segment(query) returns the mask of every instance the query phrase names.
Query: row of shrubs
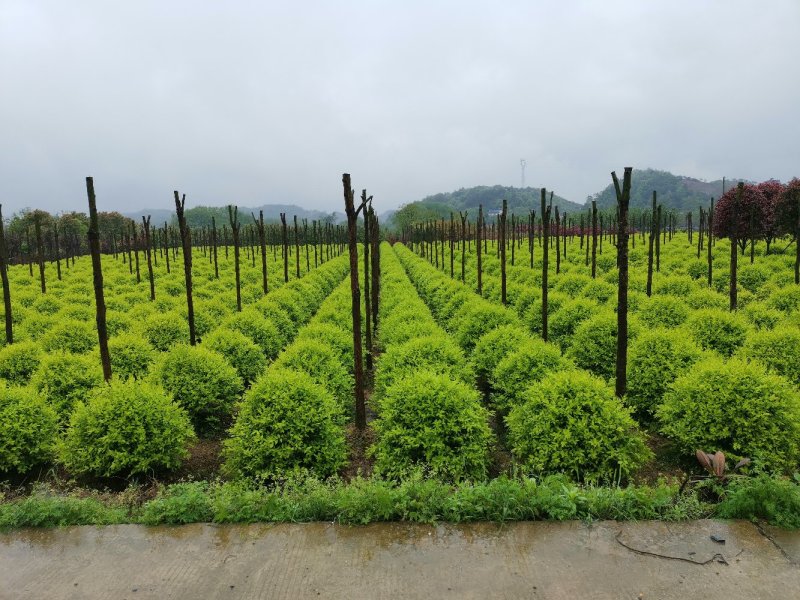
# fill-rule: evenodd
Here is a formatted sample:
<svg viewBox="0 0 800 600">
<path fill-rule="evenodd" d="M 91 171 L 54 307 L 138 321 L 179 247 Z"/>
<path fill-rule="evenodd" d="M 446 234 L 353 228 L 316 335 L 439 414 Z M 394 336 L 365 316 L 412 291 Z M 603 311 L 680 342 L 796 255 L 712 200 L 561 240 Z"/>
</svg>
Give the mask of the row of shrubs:
<svg viewBox="0 0 800 600">
<path fill-rule="evenodd" d="M 800 298 L 800 288 L 791 282 L 763 302 L 754 301 L 735 313 L 714 305 L 727 305 L 727 297 L 707 288 L 705 282 L 689 282 L 689 286 L 678 285 L 687 275 L 665 275 L 651 298 L 634 292 L 629 329 L 628 392 L 624 402 L 633 408 L 640 423 L 651 426 L 675 440 L 680 450 L 691 455 L 697 448 L 720 449 L 732 455 L 752 457 L 760 467 L 793 471 L 799 458 L 797 444 L 800 422 L 797 397 L 800 386 L 800 332 L 796 322 L 798 309 L 792 298 Z M 591 280 L 579 255 L 572 266 L 550 280 L 554 290 L 549 296 L 549 330 L 578 366 L 612 382 L 614 374 L 616 343 L 616 298 L 612 295 L 600 303 L 598 298 L 584 296 L 586 288 L 613 285 L 601 279 Z M 541 275 L 525 265 L 508 269 L 518 314 L 526 319 L 532 333 L 539 335 Z M 490 254 L 483 280 L 486 294 L 499 303 L 499 260 Z M 784 260 L 772 255 L 761 259 L 768 264 L 750 266 L 775 273 L 774 278 L 783 281 Z M 692 248 L 676 242 L 667 247 L 673 252 L 693 252 Z M 693 304 L 692 300 L 722 298 L 708 307 Z M 615 270 L 599 275 L 613 280 Z"/>
<path fill-rule="evenodd" d="M 349 310 L 350 304 L 350 278 L 344 280 L 323 303 L 315 316 L 298 334 L 293 343 L 288 346 L 246 392 L 240 406 L 236 420 L 224 444 L 224 472 L 235 478 L 249 478 L 262 481 L 272 481 L 308 471 L 322 478 L 335 474 L 348 460 L 344 425 L 350 421 L 353 409 L 353 341 Z"/>
<path fill-rule="evenodd" d="M 91 350 L 82 354 L 63 352 L 46 353 L 34 342 L 21 342 L 0 348 L 0 472 L 23 472 L 57 457 L 73 473 L 100 476 L 125 475 L 178 467 L 195 435 L 217 436 L 229 426 L 243 392 L 276 356 L 277 350 L 294 338 L 299 325 L 306 322 L 347 271 L 348 265 L 343 257 L 324 264 L 303 279 L 295 280 L 268 295 L 252 307 L 223 322 L 194 348 L 176 341 L 160 352 L 149 343 L 147 337 L 133 333 L 112 337 L 109 342 L 114 376 L 110 385 L 104 385 L 97 351 Z M 263 343 L 265 330 L 275 334 L 269 345 Z"/>
<path fill-rule="evenodd" d="M 90 300 L 93 296 L 91 261 L 89 257 L 79 257 L 70 268 L 62 267 L 62 280 L 56 280 L 54 266 L 47 264 L 47 294 L 41 294 L 37 271 L 32 277 L 25 265 L 13 265 L 9 271 L 16 341 L 42 341 L 46 347 L 80 352 L 97 345 L 94 330 L 94 309 Z M 158 259 L 154 272 L 156 301 L 150 301 L 146 272 L 139 283 L 119 257 L 115 260 L 104 256 L 103 265 L 108 327 L 110 336 L 142 329 L 154 346 L 169 344 L 169 339 L 179 339 L 188 342 L 184 274 L 180 263 L 173 263 L 171 272 L 167 274 L 163 258 Z M 195 249 L 193 268 L 193 290 L 197 331 L 201 337 L 237 311 L 233 258 L 226 259 L 223 252 L 219 253 L 219 278 L 215 277 L 214 267 L 199 249 Z M 255 268 L 244 258 L 241 262 L 242 304 L 251 307 L 264 297 L 259 260 Z M 270 260 L 269 286 L 270 294 L 284 285 L 283 277 Z M 74 346 L 67 348 L 58 342 L 63 329 L 71 329 L 80 328 L 85 335 L 69 337 Z M 306 274 L 304 259 L 301 263 L 301 276 Z M 295 281 L 295 271 L 290 269 L 290 281 Z"/>
<path fill-rule="evenodd" d="M 613 389 L 602 379 L 577 369 L 574 363 L 562 356 L 558 347 L 532 336 L 512 311 L 474 294 L 470 289 L 440 272 L 403 246 L 396 244 L 397 253 L 421 295 L 445 328 L 452 333 L 469 355 L 479 377 L 488 384 L 492 405 L 505 420 L 508 430 L 508 445 L 517 463 L 529 473 L 565 472 L 578 477 L 597 479 L 629 474 L 649 458 L 650 453 L 627 408 L 614 395 Z"/>
<path fill-rule="evenodd" d="M 484 479 L 488 471 L 488 459 L 492 435 L 488 425 L 489 412 L 481 405 L 480 395 L 475 386 L 475 374 L 463 351 L 436 323 L 426 305 L 419 297 L 390 246 L 385 243 L 382 247 L 380 321 L 378 343 L 382 351 L 375 369 L 373 405 L 378 417 L 372 424 L 377 434 L 377 442 L 374 449 L 377 473 L 393 478 L 401 478 L 416 469 L 422 468 L 439 477 L 452 480 Z"/>
</svg>

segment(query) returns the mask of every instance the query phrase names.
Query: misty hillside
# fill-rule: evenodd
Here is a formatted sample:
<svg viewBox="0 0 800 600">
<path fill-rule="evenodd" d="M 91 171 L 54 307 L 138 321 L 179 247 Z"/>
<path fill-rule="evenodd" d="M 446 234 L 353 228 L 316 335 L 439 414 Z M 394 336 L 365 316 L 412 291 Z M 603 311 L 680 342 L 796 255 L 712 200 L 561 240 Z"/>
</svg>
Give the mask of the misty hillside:
<svg viewBox="0 0 800 600">
<path fill-rule="evenodd" d="M 393 214 L 389 224 L 399 227 L 431 219 L 450 218 L 451 211 L 458 218 L 459 211 L 468 211 L 470 221 L 476 218 L 479 205 L 483 205 L 484 210 L 489 216 L 501 210 L 503 198 L 507 200 L 509 211 L 518 215 L 527 215 L 530 210 L 535 210 L 538 216 L 541 204 L 540 188 L 527 187 L 523 188 L 496 185 L 464 188 L 451 192 L 435 194 L 404 205 Z M 558 206 L 561 211 L 573 212 L 580 211 L 582 206 L 554 194 L 553 205 Z M 548 191 L 548 202 L 550 196 Z"/>
<path fill-rule="evenodd" d="M 343 213 L 327 213 L 315 210 L 308 210 L 296 205 L 269 204 L 256 207 L 238 206 L 239 222 L 248 223 L 252 221 L 251 212 L 257 217 L 263 209 L 265 221 L 280 221 L 280 213 L 286 213 L 287 222 L 291 222 L 296 215 L 298 220 L 306 218 L 310 222 L 314 220 L 338 223 L 345 218 Z M 211 207 L 207 206 L 189 207 L 185 212 L 188 224 L 192 227 L 210 226 L 212 217 L 214 217 L 218 226 L 229 223 L 229 218 L 226 206 Z M 177 225 L 177 218 L 174 210 L 158 209 L 144 209 L 140 211 L 125 213 L 125 215 L 139 222 L 142 216 L 151 215 L 153 224 L 162 224 L 166 221 L 173 225 Z"/>
<path fill-rule="evenodd" d="M 691 211 L 697 212 L 699 206 L 707 207 L 711 197 L 718 198 L 722 194 L 723 184 L 722 179 L 709 182 L 653 169 L 633 170 L 630 208 L 648 208 L 652 205 L 652 192 L 656 190 L 658 203 L 668 209 L 683 213 Z M 586 205 L 592 200 L 596 200 L 599 209 L 608 209 L 616 206 L 616 197 L 613 184 L 609 184 L 605 189 L 592 195 Z M 736 185 L 739 179 L 726 179 L 726 189 Z"/>
</svg>

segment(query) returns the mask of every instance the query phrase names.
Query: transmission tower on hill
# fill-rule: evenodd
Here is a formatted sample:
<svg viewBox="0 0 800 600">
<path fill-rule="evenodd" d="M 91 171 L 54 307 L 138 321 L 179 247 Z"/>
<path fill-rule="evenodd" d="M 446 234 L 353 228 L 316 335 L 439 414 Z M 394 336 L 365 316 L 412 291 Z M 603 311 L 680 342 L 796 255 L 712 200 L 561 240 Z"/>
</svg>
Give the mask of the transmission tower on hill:
<svg viewBox="0 0 800 600">
<path fill-rule="evenodd" d="M 525 188 L 525 171 L 527 162 L 524 158 L 520 159 L 521 173 L 521 188 Z"/>
</svg>

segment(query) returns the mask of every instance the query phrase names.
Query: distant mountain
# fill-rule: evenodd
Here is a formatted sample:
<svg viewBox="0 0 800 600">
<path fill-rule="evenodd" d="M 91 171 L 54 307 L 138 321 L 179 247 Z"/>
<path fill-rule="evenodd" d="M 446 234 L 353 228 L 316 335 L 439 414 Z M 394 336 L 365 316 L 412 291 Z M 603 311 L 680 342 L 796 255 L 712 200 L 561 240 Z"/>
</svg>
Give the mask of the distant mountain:
<svg viewBox="0 0 800 600">
<path fill-rule="evenodd" d="M 238 211 L 240 222 L 249 224 L 252 220 L 251 213 L 257 217 L 263 209 L 265 221 L 280 222 L 280 213 L 286 213 L 287 222 L 291 222 L 296 215 L 298 220 L 306 219 L 310 222 L 314 220 L 338 223 L 345 220 L 345 214 L 336 212 L 326 213 L 321 211 L 305 209 L 296 205 L 269 204 L 256 207 L 239 206 Z M 206 206 L 199 206 L 186 209 L 185 213 L 188 224 L 192 227 L 210 226 L 214 216 L 218 227 L 229 222 L 227 206 L 212 207 Z M 175 211 L 161 209 L 143 210 L 124 214 L 140 223 L 142 215 L 151 215 L 153 224 L 162 224 L 166 221 L 174 225 L 178 223 Z"/>
<path fill-rule="evenodd" d="M 539 215 L 541 203 L 541 189 L 532 187 L 520 188 L 495 185 L 497 186 L 479 186 L 460 189 L 452 192 L 435 194 L 404 205 L 394 213 L 389 221 L 389 225 L 401 228 L 410 224 L 432 219 L 449 218 L 451 213 L 455 213 L 457 219 L 459 211 L 468 211 L 470 220 L 474 220 L 477 215 L 478 208 L 481 204 L 486 214 L 491 216 L 501 211 L 503 199 L 507 200 L 509 212 L 519 215 L 528 215 L 530 210 L 535 210 Z M 553 205 L 558 206 L 561 212 L 576 212 L 582 210 L 582 206 L 554 194 Z M 547 196 L 549 202 L 550 193 Z"/>
<path fill-rule="evenodd" d="M 657 201 L 667 210 L 674 210 L 681 213 L 698 210 L 699 206 L 707 207 L 711 198 L 719 198 L 723 190 L 723 180 L 705 181 L 690 177 L 675 175 L 669 172 L 652 169 L 633 170 L 630 208 L 649 209 L 652 205 L 652 192 L 657 191 Z M 605 189 L 592 195 L 587 201 L 586 206 L 590 205 L 592 200 L 596 200 L 598 209 L 608 209 L 616 207 L 616 196 L 613 184 L 609 184 Z M 725 189 L 729 189 L 738 183 L 739 179 L 725 179 Z"/>
<path fill-rule="evenodd" d="M 175 210 L 170 211 L 166 209 L 143 209 L 139 211 L 123 213 L 125 216 L 130 218 L 140 224 L 143 216 L 147 217 L 149 214 L 151 217 L 151 224 L 154 226 L 161 226 L 166 222 L 171 223 L 173 218 L 175 217 Z"/>
</svg>

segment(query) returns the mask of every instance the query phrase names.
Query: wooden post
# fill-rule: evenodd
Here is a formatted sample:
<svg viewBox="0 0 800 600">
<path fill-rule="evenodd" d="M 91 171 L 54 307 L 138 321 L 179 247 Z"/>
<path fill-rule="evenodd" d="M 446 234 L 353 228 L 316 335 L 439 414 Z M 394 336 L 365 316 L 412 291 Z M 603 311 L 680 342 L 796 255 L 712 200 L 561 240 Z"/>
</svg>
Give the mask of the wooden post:
<svg viewBox="0 0 800 600">
<path fill-rule="evenodd" d="M 560 231 L 560 222 L 559 209 L 557 205 L 555 208 L 555 225 L 556 259 L 556 274 L 560 273 L 561 252 Z"/>
<path fill-rule="evenodd" d="M 86 181 L 89 209 L 90 223 L 88 233 L 88 243 L 92 261 L 93 273 L 93 279 L 96 307 L 96 322 L 98 334 L 99 347 L 104 378 L 106 382 L 110 381 L 112 374 L 107 336 L 106 313 L 106 308 L 104 297 L 99 234 L 99 229 L 95 195 L 92 177 L 87 177 Z"/>
<path fill-rule="evenodd" d="M 252 212 L 251 214 L 257 229 L 259 243 L 261 256 L 262 276 L 262 284 L 263 294 L 267 296 L 268 290 L 267 252 L 266 245 L 266 230 L 263 217 L 263 210 L 260 210 L 259 218 L 257 220 Z"/>
<path fill-rule="evenodd" d="M 150 290 L 150 300 L 154 301 L 156 297 L 155 295 L 154 278 L 151 251 L 150 224 L 152 218 L 149 214 L 146 219 L 142 216 L 143 227 L 145 236 L 146 252 Z"/>
<path fill-rule="evenodd" d="M 282 245 L 283 249 L 284 271 L 284 280 L 286 284 L 289 280 L 288 271 L 288 239 L 287 234 L 286 213 L 280 213 L 280 217 L 282 225 Z"/>
<path fill-rule="evenodd" d="M 54 247 L 55 257 L 57 269 L 57 279 L 60 281 L 62 278 L 60 258 L 59 237 L 58 227 L 58 223 L 57 219 L 53 222 L 54 236 Z"/>
<path fill-rule="evenodd" d="M 212 229 L 211 233 L 212 237 L 213 255 L 213 260 L 215 276 L 216 279 L 219 279 L 218 262 L 218 247 L 217 230 L 216 225 L 215 218 L 216 217 L 212 216 Z"/>
<path fill-rule="evenodd" d="M 626 394 L 627 386 L 627 358 L 628 324 L 627 318 L 628 302 L 628 218 L 632 173 L 632 167 L 625 167 L 622 191 L 615 173 L 612 172 L 618 207 L 617 247 L 619 259 L 617 322 L 616 386 L 616 394 L 620 399 Z"/>
<path fill-rule="evenodd" d="M 38 212 L 34 214 L 34 219 L 35 235 L 37 247 L 37 260 L 39 269 L 41 290 L 42 294 L 46 293 L 45 268 L 44 261 L 42 240 L 41 233 L 41 216 Z"/>
<path fill-rule="evenodd" d="M 174 196 L 182 246 L 185 279 L 186 285 L 187 309 L 190 339 L 190 345 L 196 345 L 196 336 L 192 290 L 192 259 L 191 232 L 187 225 L 184 212 L 185 208 L 185 194 L 181 197 L 176 189 Z"/>
<path fill-rule="evenodd" d="M 371 254 L 371 275 L 372 293 L 371 297 L 372 307 L 373 331 L 378 329 L 380 293 L 380 240 L 379 236 L 380 232 L 378 218 L 370 204 L 368 212 L 371 220 L 371 241 L 372 245 Z"/>
<path fill-rule="evenodd" d="M 596 200 L 592 200 L 592 233 L 591 256 L 591 277 L 596 279 L 596 261 L 598 241 L 598 217 Z"/>
<path fill-rule="evenodd" d="M 541 192 L 542 235 L 543 236 L 542 253 L 542 292 L 541 296 L 542 308 L 542 337 L 545 342 L 548 338 L 548 278 L 549 256 L 549 235 L 551 206 L 548 206 L 546 200 L 546 189 L 542 187 Z"/>
<path fill-rule="evenodd" d="M 295 256 L 296 270 L 296 278 L 299 279 L 301 275 L 300 274 L 300 259 L 299 238 L 298 221 L 296 215 L 293 216 L 294 228 Z"/>
<path fill-rule="evenodd" d="M 360 312 L 360 296 L 358 268 L 357 223 L 359 211 L 365 207 L 363 203 L 356 209 L 354 205 L 354 192 L 351 186 L 351 176 L 345 172 L 342 177 L 345 207 L 348 225 L 348 239 L 350 268 L 352 321 L 353 325 L 355 400 L 356 415 L 355 422 L 357 428 L 363 431 L 366 427 L 366 412 L 364 391 Z"/>
<path fill-rule="evenodd" d="M 131 231 L 131 237 L 134 251 L 135 259 L 135 264 L 137 283 L 138 284 L 141 282 L 140 267 L 138 249 L 138 238 L 136 225 L 134 221 L 131 221 L 130 227 Z"/>
<path fill-rule="evenodd" d="M 461 279 L 462 283 L 465 283 L 465 265 L 466 243 L 466 223 L 468 215 L 468 211 L 466 211 L 462 214 L 460 210 L 459 213 L 461 220 Z"/>
<path fill-rule="evenodd" d="M 507 284 L 506 261 L 506 231 L 507 209 L 507 200 L 504 198 L 502 202 L 502 208 L 498 224 L 498 241 L 500 254 L 501 270 L 501 301 L 503 305 L 507 305 Z"/>
<path fill-rule="evenodd" d="M 368 371 L 372 371 L 372 338 L 371 315 L 372 311 L 371 302 L 370 258 L 370 250 L 371 246 L 370 237 L 371 236 L 368 209 L 371 203 L 372 197 L 367 198 L 365 189 L 362 191 L 361 204 L 365 207 L 363 211 L 364 223 L 364 239 L 363 243 L 364 265 L 364 300 L 366 349 L 367 353 L 366 358 L 366 367 Z"/>
<path fill-rule="evenodd" d="M 732 214 L 731 250 L 730 261 L 730 286 L 729 290 L 730 304 L 730 311 L 735 311 L 737 308 L 737 279 L 738 257 L 737 249 L 738 239 L 738 221 L 739 217 L 738 213 L 744 189 L 744 182 L 739 182 L 737 186 L 737 192 L 734 200 Z"/>
<path fill-rule="evenodd" d="M 483 214 L 482 205 L 480 203 L 476 225 L 476 247 L 477 269 L 477 293 L 482 296 L 482 251 L 481 236 L 485 235 L 483 221 Z"/>
<path fill-rule="evenodd" d="M 8 274 L 8 263 L 7 246 L 5 237 L 4 224 L 2 214 L 2 205 L 0 205 L 0 278 L 2 279 L 5 319 L 6 344 L 13 344 L 13 331 L 12 308 L 10 289 Z"/>
<path fill-rule="evenodd" d="M 708 215 L 708 226 L 707 253 L 708 273 L 707 277 L 708 281 L 708 288 L 712 287 L 713 262 L 712 255 L 713 229 L 714 201 L 713 197 L 711 197 L 710 211 Z"/>
<path fill-rule="evenodd" d="M 228 205 L 229 222 L 231 227 L 234 249 L 234 259 L 235 277 L 236 291 L 237 311 L 242 312 L 241 295 L 240 262 L 240 247 L 239 249 L 240 240 L 239 235 L 241 226 L 238 220 L 238 207 L 233 207 L 232 205 Z"/>
<path fill-rule="evenodd" d="M 164 247 L 166 266 L 166 271 L 169 275 L 170 271 L 169 234 L 168 225 L 165 221 L 164 228 Z"/>
<path fill-rule="evenodd" d="M 653 189 L 652 198 L 652 208 L 650 228 L 648 252 L 648 265 L 647 276 L 646 293 L 649 298 L 652 294 L 653 269 L 654 253 L 655 237 L 657 209 L 657 192 Z"/>
</svg>

